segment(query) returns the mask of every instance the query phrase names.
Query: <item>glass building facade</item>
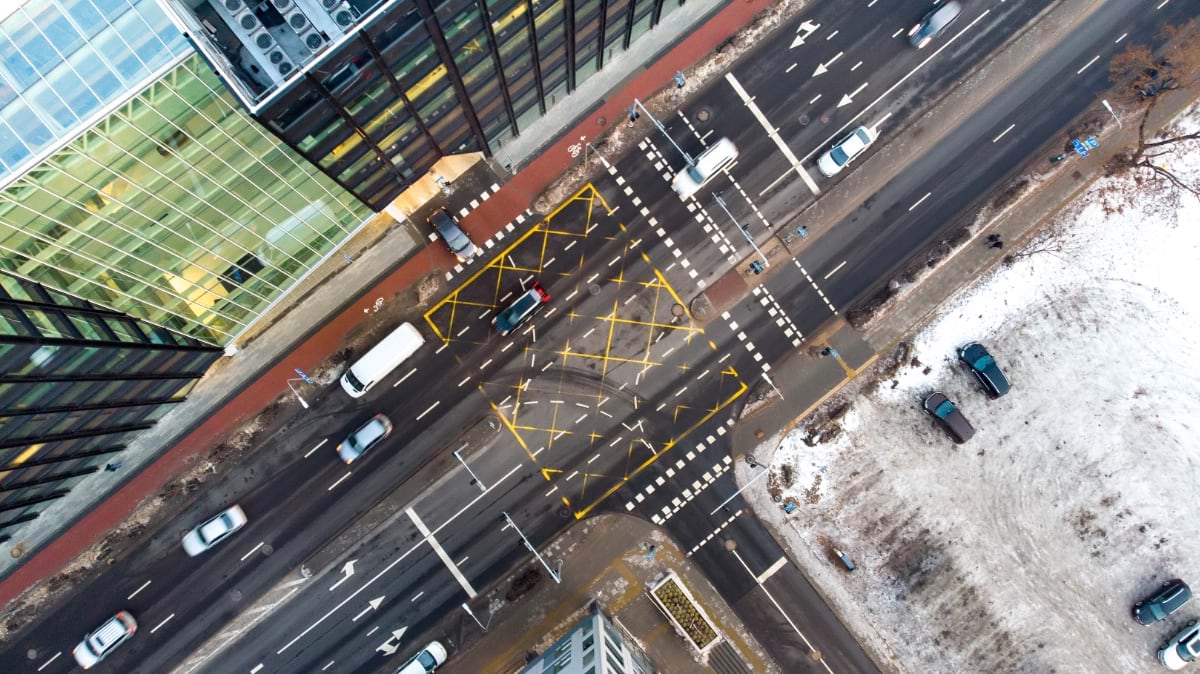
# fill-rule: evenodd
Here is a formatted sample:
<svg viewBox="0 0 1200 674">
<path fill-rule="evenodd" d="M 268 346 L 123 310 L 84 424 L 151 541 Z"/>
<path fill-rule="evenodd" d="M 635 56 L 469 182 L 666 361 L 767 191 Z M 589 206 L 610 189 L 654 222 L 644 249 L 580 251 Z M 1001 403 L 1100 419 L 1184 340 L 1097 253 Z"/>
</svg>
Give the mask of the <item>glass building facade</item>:
<svg viewBox="0 0 1200 674">
<path fill-rule="evenodd" d="M 597 72 L 614 57 L 683 4 L 678 0 L 330 0 L 350 9 L 356 20 L 311 53 L 288 52 L 297 64 L 286 76 L 252 77 L 246 73 L 260 71 L 248 58 L 249 38 L 200 28 L 199 17 L 211 18 L 208 0 L 202 0 L 196 8 L 184 8 L 180 0 L 164 0 L 203 53 L 223 74 L 253 114 L 316 166 L 377 211 L 428 170 L 443 155 L 467 152 L 492 154 Z M 283 14 L 318 0 L 273 0 L 254 7 L 255 19 L 285 48 L 291 36 L 281 27 Z"/>
<path fill-rule="evenodd" d="M 42 510 L 110 462 L 120 462 L 120 453 L 134 434 L 151 426 L 175 404 L 182 401 L 194 383 L 221 353 L 218 348 L 138 320 L 130 316 L 0 271 L 0 543 L 8 540 L 36 519 Z"/>
<path fill-rule="evenodd" d="M 141 320 L 214 345 L 227 344 L 323 257 L 335 249 L 371 212 L 247 115 L 200 57 L 193 54 L 0 191 L 0 269 Z"/>
<path fill-rule="evenodd" d="M 560 638 L 537 658 L 532 660 L 521 670 L 520 674 L 654 674 L 657 670 L 652 662 L 618 622 L 606 615 L 595 602 L 589 606 L 589 614 L 583 618 L 566 634 Z"/>
<path fill-rule="evenodd" d="M 0 3 L 0 180 L 21 170 L 60 141 L 102 113 L 106 106 L 148 83 L 177 58 L 192 49 L 155 0 L 8 0 Z"/>
</svg>

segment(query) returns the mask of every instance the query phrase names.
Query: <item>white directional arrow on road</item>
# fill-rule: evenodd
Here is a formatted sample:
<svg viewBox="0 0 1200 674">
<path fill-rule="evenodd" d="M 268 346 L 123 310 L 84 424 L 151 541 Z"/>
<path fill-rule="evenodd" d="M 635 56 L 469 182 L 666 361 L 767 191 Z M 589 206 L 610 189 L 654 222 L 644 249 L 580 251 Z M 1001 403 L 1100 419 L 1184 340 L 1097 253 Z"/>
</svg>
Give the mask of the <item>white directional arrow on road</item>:
<svg viewBox="0 0 1200 674">
<path fill-rule="evenodd" d="M 373 599 L 368 602 L 368 607 L 365 608 L 352 619 L 352 622 L 356 621 L 371 610 L 377 610 L 382 603 L 385 597 L 384 596 L 380 596 L 374 599 Z"/>
<path fill-rule="evenodd" d="M 868 84 L 865 82 L 852 92 L 843 96 L 837 105 L 838 108 L 843 107 L 851 103 L 854 96 L 861 92 Z"/>
<path fill-rule="evenodd" d="M 394 630 L 391 637 L 377 647 L 377 651 L 389 656 L 395 653 L 399 647 L 399 640 L 407 630 L 407 625 L 397 630 Z M 391 644 L 394 639 L 397 643 L 395 645 Z"/>
<path fill-rule="evenodd" d="M 329 588 L 331 592 L 351 577 L 354 573 L 354 565 L 357 560 L 349 560 L 343 565 L 342 570 L 343 577 Z"/>
<path fill-rule="evenodd" d="M 815 24 L 805 19 L 797 30 L 797 35 L 794 39 L 789 48 L 792 49 L 798 46 L 805 44 L 805 40 L 820 27 L 820 24 Z"/>
<path fill-rule="evenodd" d="M 828 67 L 830 66 L 843 55 L 843 52 L 839 52 L 827 62 L 818 66 L 813 74 L 814 77 L 818 76 L 828 71 Z"/>
</svg>

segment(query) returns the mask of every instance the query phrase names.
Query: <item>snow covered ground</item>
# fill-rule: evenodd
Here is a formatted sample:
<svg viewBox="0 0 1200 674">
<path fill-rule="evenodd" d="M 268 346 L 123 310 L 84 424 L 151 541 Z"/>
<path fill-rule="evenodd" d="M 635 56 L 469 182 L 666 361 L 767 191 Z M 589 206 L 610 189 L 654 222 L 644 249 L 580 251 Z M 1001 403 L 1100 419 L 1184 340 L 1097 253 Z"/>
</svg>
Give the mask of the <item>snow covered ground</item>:
<svg viewBox="0 0 1200 674">
<path fill-rule="evenodd" d="M 801 427 L 785 438 L 774 458 L 774 491 L 801 504 L 784 526 L 790 543 L 861 639 L 878 644 L 900 671 L 916 674 L 1025 673 L 1127 674 L 1162 670 L 1154 655 L 1159 644 L 1200 613 L 1200 599 L 1157 627 L 1138 627 L 1129 616 L 1130 605 L 1165 579 L 1179 576 L 1200 587 L 1200 201 L 1121 178 L 1100 182 L 1076 203 L 1049 236 L 955 297 L 913 341 L 913 359 L 876 387 L 863 385 L 843 395 L 849 405 L 834 439 L 809 446 L 816 429 Z M 1014 383 L 1010 395 L 990 402 L 955 358 L 955 348 L 974 339 L 987 345 Z M 971 442 L 958 447 L 919 409 L 922 396 L 939 389 L 956 402 L 979 431 Z M 1200 178 L 1200 145 L 1178 152 L 1172 167 L 1193 181 Z M 832 546 L 849 552 L 860 568 L 850 575 L 828 560 Z M 763 489 L 755 489 L 759 512 L 783 519 Z"/>
</svg>

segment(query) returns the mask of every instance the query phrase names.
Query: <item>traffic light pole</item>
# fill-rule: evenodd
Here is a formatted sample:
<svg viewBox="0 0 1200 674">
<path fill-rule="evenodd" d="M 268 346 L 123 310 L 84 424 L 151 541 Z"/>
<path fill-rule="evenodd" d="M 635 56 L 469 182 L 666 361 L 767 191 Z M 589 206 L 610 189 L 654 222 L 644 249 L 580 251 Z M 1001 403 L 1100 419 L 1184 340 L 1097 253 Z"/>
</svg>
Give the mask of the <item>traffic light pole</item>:
<svg viewBox="0 0 1200 674">
<path fill-rule="evenodd" d="M 633 107 L 630 108 L 630 119 L 631 123 L 636 122 L 639 109 L 649 118 L 656 127 L 685 159 L 688 166 L 695 166 L 695 162 L 693 158 L 679 146 L 667 132 L 664 126 L 641 104 L 640 100 L 635 98 Z"/>
<path fill-rule="evenodd" d="M 743 236 L 758 254 L 765 267 L 770 267 L 769 262 L 746 230 L 737 221 L 727 207 L 726 203 L 719 194 L 713 194 L 717 203 L 735 225 L 736 228 L 741 232 Z"/>
</svg>

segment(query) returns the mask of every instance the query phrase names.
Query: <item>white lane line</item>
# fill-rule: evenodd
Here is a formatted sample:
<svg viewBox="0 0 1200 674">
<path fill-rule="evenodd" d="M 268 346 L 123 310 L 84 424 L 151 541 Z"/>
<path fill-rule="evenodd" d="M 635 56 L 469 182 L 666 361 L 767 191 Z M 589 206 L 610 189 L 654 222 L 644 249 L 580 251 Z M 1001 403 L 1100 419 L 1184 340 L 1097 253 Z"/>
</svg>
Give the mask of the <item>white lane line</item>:
<svg viewBox="0 0 1200 674">
<path fill-rule="evenodd" d="M 1008 127 L 992 140 L 992 143 L 995 143 L 1005 136 L 1009 132 L 1015 127 L 1015 123 L 1008 125 Z"/>
<path fill-rule="evenodd" d="M 948 39 L 936 50 L 855 115 L 842 126 L 830 135 L 825 141 L 818 144 L 802 159 L 806 161 L 844 135 L 847 129 L 856 124 L 860 118 L 914 75 L 983 19 L 990 14 L 990 9 L 983 12 L 960 31 Z M 760 192 L 761 196 L 772 190 L 776 185 L 787 177 L 789 173 L 784 173 Z M 900 35 L 901 30 L 895 34 Z"/>
<path fill-rule="evenodd" d="M 763 583 L 780 569 L 788 563 L 786 556 L 781 556 L 774 564 L 756 578 L 756 579 L 759 584 Z"/>
<path fill-rule="evenodd" d="M 260 663 L 250 670 L 250 674 L 256 674 L 263 669 L 264 665 Z"/>
<path fill-rule="evenodd" d="M 318 619 L 277 651 L 277 656 L 281 654 L 304 637 L 365 590 L 402 562 L 419 547 L 421 543 L 416 543 L 396 559 Z M 518 464 L 511 469 L 469 502 L 432 532 L 435 534 L 444 528 L 448 526 L 470 508 L 474 507 L 477 502 L 520 469 L 522 465 Z M 300 588 L 294 588 L 294 592 Z"/>
<path fill-rule="evenodd" d="M 325 671 L 329 669 L 334 663 L 335 665 L 335 661 L 332 660 L 324 666 L 321 670 L 321 671 Z"/>
<path fill-rule="evenodd" d="M 351 472 L 348 472 L 328 487 L 326 491 L 331 491 L 343 481 L 351 475 Z"/>
<path fill-rule="evenodd" d="M 792 620 L 762 583 L 757 583 L 760 588 L 795 632 L 804 642 L 811 652 L 815 650 L 811 643 L 803 633 L 798 628 Z M 751 570 L 735 549 L 731 551 L 749 575 L 757 581 L 757 577 Z M 821 663 L 829 674 L 833 674 L 832 670 L 823 658 Z"/>
<path fill-rule="evenodd" d="M 777 146 L 796 172 L 806 184 L 814 195 L 820 192 L 815 182 L 802 167 L 799 159 L 781 137 L 736 78 L 732 73 L 727 73 L 725 78 L 738 94 L 744 103 L 766 131 L 768 135 Z"/>
<path fill-rule="evenodd" d="M 304 454 L 304 458 L 307 458 L 323 446 L 328 442 L 328 437 L 316 445 L 306 453 Z"/>
<path fill-rule="evenodd" d="M 131 600 L 135 596 L 151 584 L 152 581 L 148 580 L 137 588 L 134 592 L 127 596 L 127 600 Z"/>
<path fill-rule="evenodd" d="M 798 63 L 792 63 L 785 71 L 785 73 L 789 73 L 798 66 Z"/>
<path fill-rule="evenodd" d="M 464 565 L 469 558 L 469 556 L 465 556 L 456 564 L 461 567 L 463 565 Z"/>
<path fill-rule="evenodd" d="M 1156 6 L 1156 10 L 1160 10 L 1161 9 L 1168 4 L 1169 0 L 1163 0 L 1161 3 Z"/>
<path fill-rule="evenodd" d="M 410 599 L 410 603 L 415 603 L 420 597 L 424 595 L 424 591 L 420 591 Z"/>
<path fill-rule="evenodd" d="M 159 629 L 172 619 L 176 614 L 172 613 L 153 628 L 150 631 L 151 634 L 153 634 Z"/>
<path fill-rule="evenodd" d="M 830 277 L 844 266 L 845 266 L 846 262 L 844 259 L 840 264 L 831 271 L 824 276 L 824 280 L 828 280 Z"/>
<path fill-rule="evenodd" d="M 397 387 L 412 375 L 416 372 L 417 368 L 415 366 L 392 386 Z M 448 344 L 442 346 L 443 350 Z M 437 350 L 440 351 L 441 349 Z"/>
<path fill-rule="evenodd" d="M 1100 57 L 1099 55 L 1096 55 L 1078 70 L 1077 70 L 1076 74 L 1079 75 L 1090 66 L 1096 62 Z"/>
<path fill-rule="evenodd" d="M 434 403 L 428 408 L 418 416 L 416 417 L 416 421 L 419 421 L 425 416 L 439 405 L 440 405 L 440 400 Z"/>
<path fill-rule="evenodd" d="M 477 596 L 476 592 L 433 535 L 413 509 L 409 507 L 406 512 L 424 538 L 453 575 L 472 600 Z"/>
<path fill-rule="evenodd" d="M 440 347 L 436 350 L 435 351 L 435 355 L 439 354 L 449 346 L 449 342 L 446 342 Z"/>
<path fill-rule="evenodd" d="M 1127 37 L 1128 33 L 1124 33 L 1116 39 L 1114 43 L 1115 44 L 1117 44 L 1124 40 Z"/>
<path fill-rule="evenodd" d="M 928 192 L 924 195 L 912 205 L 909 207 L 908 211 L 910 212 L 916 208 L 925 200 L 931 195 L 931 192 Z"/>
<path fill-rule="evenodd" d="M 259 542 L 258 544 L 243 556 L 239 560 L 243 562 L 260 549 L 264 544 L 263 542 Z"/>
<path fill-rule="evenodd" d="M 37 671 L 41 671 L 47 667 L 59 657 L 60 657 L 62 653 L 61 651 L 57 653 L 47 661 L 40 666 Z"/>
</svg>

